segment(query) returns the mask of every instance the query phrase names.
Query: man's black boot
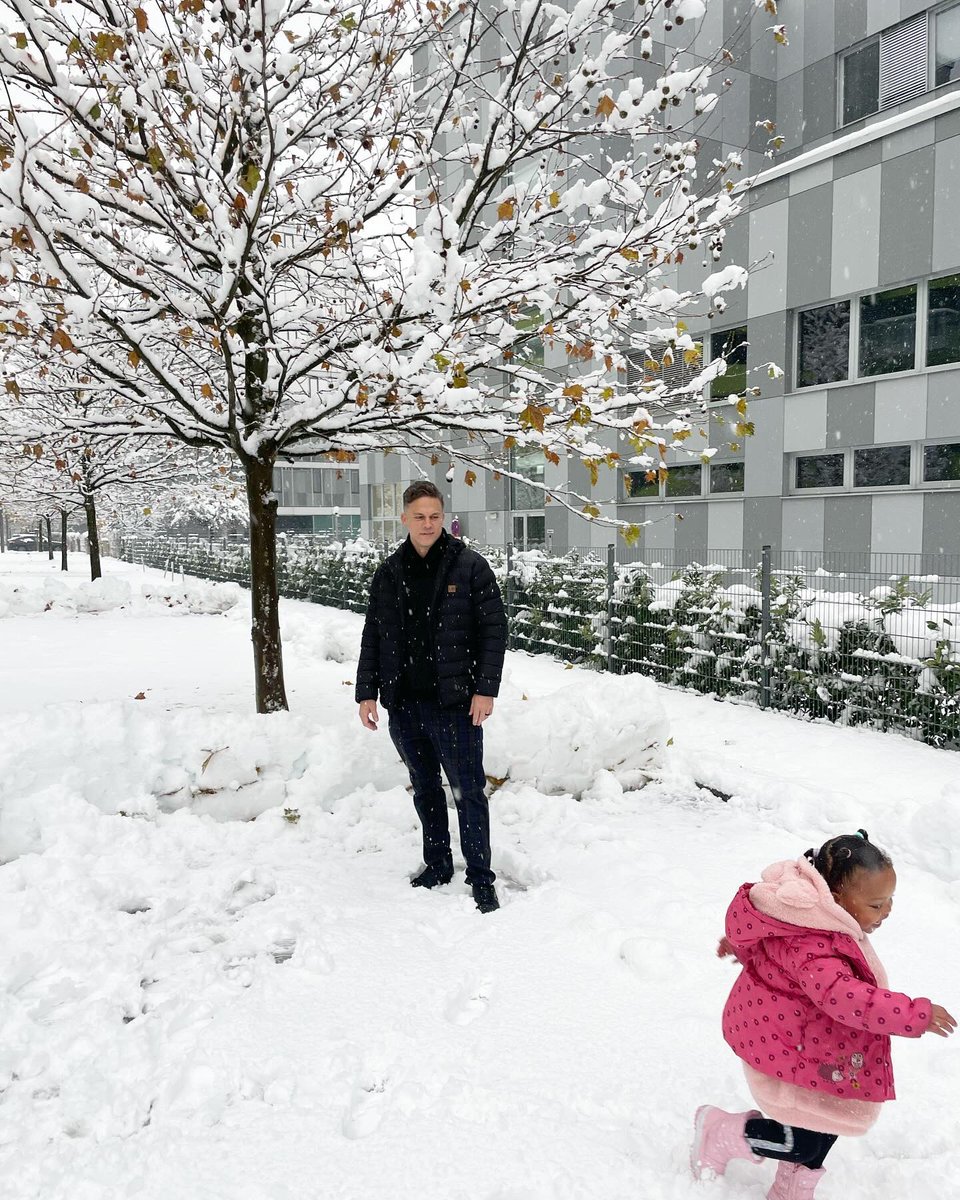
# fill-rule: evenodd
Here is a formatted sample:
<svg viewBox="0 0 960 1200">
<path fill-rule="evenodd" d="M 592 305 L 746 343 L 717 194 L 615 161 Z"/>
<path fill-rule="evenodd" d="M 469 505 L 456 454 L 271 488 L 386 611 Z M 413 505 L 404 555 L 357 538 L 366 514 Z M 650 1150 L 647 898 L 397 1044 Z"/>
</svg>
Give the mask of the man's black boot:
<svg viewBox="0 0 960 1200">
<path fill-rule="evenodd" d="M 448 884 L 453 879 L 453 867 L 452 858 L 443 860 L 438 864 L 428 865 L 417 875 L 411 879 L 411 886 L 431 889 L 437 886 Z"/>
<path fill-rule="evenodd" d="M 472 893 L 477 907 L 481 913 L 487 913 L 499 909 L 500 905 L 494 885 L 488 882 L 480 882 L 472 884 Z"/>
</svg>

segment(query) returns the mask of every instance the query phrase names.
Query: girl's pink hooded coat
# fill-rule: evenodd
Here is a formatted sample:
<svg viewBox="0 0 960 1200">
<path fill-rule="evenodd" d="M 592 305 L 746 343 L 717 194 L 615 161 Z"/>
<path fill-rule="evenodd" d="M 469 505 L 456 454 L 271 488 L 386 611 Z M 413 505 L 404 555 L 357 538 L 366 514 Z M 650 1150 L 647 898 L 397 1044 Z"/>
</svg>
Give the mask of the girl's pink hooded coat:
<svg viewBox="0 0 960 1200">
<path fill-rule="evenodd" d="M 883 1101 L 895 1098 L 890 1035 L 918 1037 L 927 1029 L 932 1015 L 931 1002 L 886 990 L 886 974 L 859 923 L 835 902 L 824 879 L 806 859 L 777 863 L 763 871 L 761 883 L 742 885 L 727 911 L 726 935 L 743 967 L 722 1014 L 725 1040 L 743 1061 L 754 1098 L 766 1114 L 784 1123 L 828 1133 L 861 1134 L 872 1125 Z"/>
</svg>

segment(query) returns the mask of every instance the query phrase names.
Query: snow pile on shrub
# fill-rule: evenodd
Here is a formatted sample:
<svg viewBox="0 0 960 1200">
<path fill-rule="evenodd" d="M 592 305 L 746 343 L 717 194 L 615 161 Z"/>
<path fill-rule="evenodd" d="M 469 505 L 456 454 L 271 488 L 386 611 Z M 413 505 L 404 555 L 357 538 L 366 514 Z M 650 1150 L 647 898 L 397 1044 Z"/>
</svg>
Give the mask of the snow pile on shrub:
<svg viewBox="0 0 960 1200">
<path fill-rule="evenodd" d="M 945 642 L 953 643 L 955 661 L 960 640 L 960 605 L 937 606 L 908 606 L 885 615 L 884 627 L 900 654 L 915 659 L 932 658 L 937 654 L 938 644 Z"/>
<path fill-rule="evenodd" d="M 242 593 L 234 584 L 207 583 L 202 581 L 174 582 L 159 581 L 143 584 L 136 593 L 128 580 L 114 576 L 106 576 L 93 581 L 65 579 L 61 576 L 53 576 L 28 584 L 0 576 L 0 618 L 52 612 L 61 615 L 96 613 L 118 610 L 148 612 L 159 607 L 195 614 L 220 614 L 236 606 Z"/>
<path fill-rule="evenodd" d="M 637 789 L 659 771 L 668 735 L 666 718 L 656 685 L 644 677 L 599 675 L 538 699 L 507 699 L 498 704 L 494 718 L 485 728 L 485 768 L 489 777 L 527 783 L 544 793 L 569 793 L 580 796 L 608 774 L 621 790 Z"/>
</svg>

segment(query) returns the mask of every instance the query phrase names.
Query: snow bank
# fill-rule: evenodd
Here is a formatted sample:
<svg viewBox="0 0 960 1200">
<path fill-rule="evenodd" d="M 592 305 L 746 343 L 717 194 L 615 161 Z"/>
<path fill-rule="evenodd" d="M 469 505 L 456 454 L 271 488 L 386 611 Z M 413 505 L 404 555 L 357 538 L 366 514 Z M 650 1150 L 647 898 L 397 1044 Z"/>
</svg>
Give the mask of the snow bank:
<svg viewBox="0 0 960 1200">
<path fill-rule="evenodd" d="M 640 787 L 659 771 L 668 734 L 665 714 L 655 683 L 640 676 L 599 675 L 540 698 L 502 701 L 497 707 L 494 718 L 485 728 L 485 766 L 488 776 L 531 784 L 540 792 L 582 794 L 589 788 L 601 788 L 612 781 L 623 791 Z"/>
<path fill-rule="evenodd" d="M 93 580 L 68 580 L 56 575 L 28 583 L 0 575 L 0 618 L 47 613 L 66 615 L 122 610 L 141 613 L 163 608 L 193 614 L 218 614 L 228 611 L 237 604 L 242 594 L 241 589 L 233 584 L 221 584 L 198 581 L 181 582 L 151 581 L 135 589 L 128 580 L 112 576 Z"/>
<path fill-rule="evenodd" d="M 352 720 L 324 726 L 303 715 L 282 712 L 268 717 L 185 708 L 158 712 L 147 698 L 144 703 L 64 704 L 49 706 L 40 725 L 32 715 L 9 718 L 0 765 L 8 798 L 0 810 L 0 862 L 47 849 L 63 836 L 63 811 L 80 812 L 84 803 L 100 813 L 150 818 L 182 809 L 221 821 L 249 821 L 272 809 L 320 809 L 333 813 L 358 786 L 406 786 L 407 778 L 384 728 L 375 737 Z M 538 699 L 503 701 L 486 730 L 486 769 L 491 776 L 531 784 L 543 792 L 581 795 L 587 788 L 637 789 L 659 769 L 667 725 L 654 683 L 638 677 L 599 677 Z M 335 637 L 316 648 L 330 661 L 341 647 Z M 352 701 L 344 695 L 341 710 L 354 716 Z"/>
</svg>

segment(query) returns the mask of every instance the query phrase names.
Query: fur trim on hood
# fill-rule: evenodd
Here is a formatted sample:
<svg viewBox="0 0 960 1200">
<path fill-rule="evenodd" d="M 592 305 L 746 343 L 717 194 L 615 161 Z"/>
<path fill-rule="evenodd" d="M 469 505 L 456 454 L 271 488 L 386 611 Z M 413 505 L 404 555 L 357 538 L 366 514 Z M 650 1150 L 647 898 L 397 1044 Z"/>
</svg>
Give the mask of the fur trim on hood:
<svg viewBox="0 0 960 1200">
<path fill-rule="evenodd" d="M 859 943 L 863 943 L 866 935 L 854 918 L 841 907 L 833 897 L 823 876 L 804 857 L 794 861 L 788 860 L 771 865 L 762 872 L 762 880 L 751 888 L 749 898 L 754 907 L 763 914 L 788 924 L 849 934 Z"/>
</svg>

